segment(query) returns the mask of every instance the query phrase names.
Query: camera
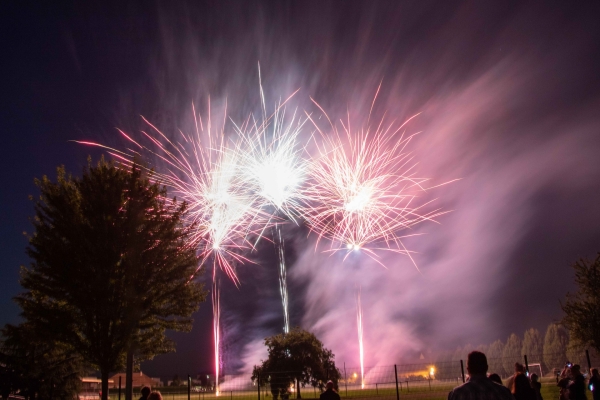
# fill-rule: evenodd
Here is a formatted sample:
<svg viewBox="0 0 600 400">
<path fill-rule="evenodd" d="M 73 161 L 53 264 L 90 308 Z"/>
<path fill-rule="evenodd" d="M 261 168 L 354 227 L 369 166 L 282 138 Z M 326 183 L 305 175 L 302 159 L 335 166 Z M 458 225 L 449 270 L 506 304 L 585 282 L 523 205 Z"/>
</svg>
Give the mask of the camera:
<svg viewBox="0 0 600 400">
<path fill-rule="evenodd" d="M 566 368 L 570 368 L 574 365 L 568 361 L 567 361 L 565 365 Z"/>
</svg>

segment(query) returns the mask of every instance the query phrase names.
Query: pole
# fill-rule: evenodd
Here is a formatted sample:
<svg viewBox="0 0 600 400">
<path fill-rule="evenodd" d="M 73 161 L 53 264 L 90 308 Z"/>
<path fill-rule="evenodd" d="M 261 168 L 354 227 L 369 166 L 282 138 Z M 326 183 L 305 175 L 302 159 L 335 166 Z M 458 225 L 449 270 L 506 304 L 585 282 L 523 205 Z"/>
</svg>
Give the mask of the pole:
<svg viewBox="0 0 600 400">
<path fill-rule="evenodd" d="M 118 400 L 121 400 L 121 382 L 122 378 L 123 377 L 119 376 L 118 393 Z"/>
<path fill-rule="evenodd" d="M 345 363 L 344 361 L 344 375 L 345 387 L 346 397 L 348 396 L 347 389 L 347 379 Z M 588 358 L 589 360 L 589 357 Z"/>
<path fill-rule="evenodd" d="M 407 385 L 407 392 L 409 392 L 409 381 L 408 380 L 406 381 Z"/>
<path fill-rule="evenodd" d="M 529 376 L 529 368 L 527 355 L 524 355 L 525 367 L 527 376 Z"/>
<path fill-rule="evenodd" d="M 429 388 L 431 392 L 431 376 L 428 381 L 429 381 Z"/>
<path fill-rule="evenodd" d="M 396 392 L 397 396 L 397 400 L 400 400 L 400 398 L 398 386 L 398 380 L 397 365 L 394 365 L 395 374 Z"/>
<path fill-rule="evenodd" d="M 591 363 L 589 353 L 589 351 L 587 350 L 585 351 L 588 365 L 588 370 L 591 370 Z"/>
<path fill-rule="evenodd" d="M 258 400 L 260 400 L 260 373 L 257 373 L 257 382 L 258 392 L 257 390 L 258 394 Z"/>
<path fill-rule="evenodd" d="M 461 368 L 462 380 L 464 384 L 465 382 L 464 365 L 462 358 L 460 361 Z"/>
<path fill-rule="evenodd" d="M 189 374 L 188 375 L 188 386 L 187 390 L 188 394 L 188 400 L 191 400 L 191 378 Z"/>
<path fill-rule="evenodd" d="M 376 395 L 378 395 L 378 383 L 374 384 L 376 385 Z"/>
</svg>

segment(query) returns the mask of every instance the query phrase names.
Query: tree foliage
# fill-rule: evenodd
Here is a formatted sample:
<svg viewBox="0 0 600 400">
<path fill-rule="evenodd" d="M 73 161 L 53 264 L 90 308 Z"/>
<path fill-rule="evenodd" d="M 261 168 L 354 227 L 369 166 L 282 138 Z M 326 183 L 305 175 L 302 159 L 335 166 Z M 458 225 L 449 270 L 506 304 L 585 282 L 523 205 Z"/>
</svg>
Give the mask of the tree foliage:
<svg viewBox="0 0 600 400">
<path fill-rule="evenodd" d="M 502 364 L 506 373 L 512 373 L 514 370 L 514 366 L 515 362 L 522 362 L 521 353 L 522 345 L 522 341 L 517 335 L 513 333 L 509 337 L 504 347 L 502 356 L 503 358 Z"/>
<path fill-rule="evenodd" d="M 496 373 L 503 377 L 506 373 L 502 360 L 505 344 L 501 340 L 497 340 L 489 346 L 487 355 L 488 361 L 488 369 L 490 373 Z"/>
<path fill-rule="evenodd" d="M 16 298 L 26 319 L 35 322 L 36 328 L 54 338 L 73 347 L 83 358 L 101 371 L 104 399 L 107 393 L 108 373 L 122 368 L 126 351 L 134 347 L 145 357 L 170 351 L 175 347 L 164 335 L 166 329 L 191 330 L 191 315 L 205 297 L 202 285 L 193 279 L 198 273 L 198 260 L 192 239 L 193 227 L 182 225 L 187 206 L 166 198 L 166 190 L 142 175 L 140 167 L 122 168 L 101 160 L 97 166 L 87 165 L 81 178 L 68 177 L 63 167 L 59 168 L 57 181 L 53 182 L 46 177 L 36 181 L 42 195 L 35 203 L 34 231 L 27 250 L 32 262 L 29 268 L 22 268 L 21 284 L 28 291 Z"/>
<path fill-rule="evenodd" d="M 569 331 L 572 340 L 578 344 L 592 347 L 596 352 L 600 352 L 600 252 L 594 261 L 581 259 L 573 265 L 575 272 L 575 282 L 578 288 L 577 292 L 573 294 L 568 293 L 565 303 L 561 305 L 565 315 L 562 321 Z"/>
<path fill-rule="evenodd" d="M 542 362 L 543 344 L 540 333 L 537 329 L 531 328 L 525 331 L 524 336 L 521 352 L 521 356 L 527 355 L 529 363 L 536 362 Z"/>
<path fill-rule="evenodd" d="M 543 360 L 547 368 L 551 369 L 554 368 L 559 368 L 563 366 L 567 360 L 566 352 L 569 341 L 569 334 L 563 326 L 556 324 L 550 324 L 547 329 L 544 340 L 543 351 Z"/>
<path fill-rule="evenodd" d="M 332 351 L 324 347 L 313 333 L 295 327 L 288 334 L 280 334 L 266 338 L 265 342 L 268 352 L 268 358 L 259 366 L 254 368 L 252 379 L 259 379 L 260 384 L 269 383 L 275 400 L 282 389 L 286 389 L 292 384 L 297 383 L 297 398 L 301 398 L 300 387 L 308 384 L 322 388 L 326 380 L 332 380 L 336 386 L 340 375 L 340 371 L 336 368 Z"/>
<path fill-rule="evenodd" d="M 84 372 L 81 358 L 68 345 L 54 342 L 47 339 L 42 332 L 37 331 L 31 324 L 27 322 L 17 326 L 7 325 L 2 329 L 2 342 L 0 348 L 0 358 L 1 372 L 0 391 L 3 398 L 8 398 L 9 393 L 18 393 L 26 398 L 39 399 L 73 398 L 77 393 L 80 383 L 80 376 Z"/>
</svg>

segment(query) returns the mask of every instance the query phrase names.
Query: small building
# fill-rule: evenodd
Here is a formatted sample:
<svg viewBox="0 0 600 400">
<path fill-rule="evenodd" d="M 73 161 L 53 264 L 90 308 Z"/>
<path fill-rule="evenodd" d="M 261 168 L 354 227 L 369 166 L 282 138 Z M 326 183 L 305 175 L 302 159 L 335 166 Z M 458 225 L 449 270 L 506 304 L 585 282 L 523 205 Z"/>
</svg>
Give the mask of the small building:
<svg viewBox="0 0 600 400">
<path fill-rule="evenodd" d="M 102 383 L 101 379 L 94 377 L 82 377 L 81 379 L 82 385 L 78 397 L 81 400 L 98 400 L 100 394 L 102 389 Z M 113 379 L 109 379 L 108 381 L 109 389 L 113 383 Z"/>
<path fill-rule="evenodd" d="M 161 387 L 162 385 L 160 378 L 156 378 L 150 377 L 146 375 L 141 371 L 139 372 L 134 372 L 132 378 L 132 388 L 140 388 L 144 386 L 148 386 L 152 388 L 157 387 Z M 113 375 L 110 379 L 112 383 L 108 385 L 110 389 L 118 389 L 119 385 L 119 378 L 121 378 L 121 388 L 124 389 L 125 385 L 126 373 L 120 373 Z"/>
</svg>

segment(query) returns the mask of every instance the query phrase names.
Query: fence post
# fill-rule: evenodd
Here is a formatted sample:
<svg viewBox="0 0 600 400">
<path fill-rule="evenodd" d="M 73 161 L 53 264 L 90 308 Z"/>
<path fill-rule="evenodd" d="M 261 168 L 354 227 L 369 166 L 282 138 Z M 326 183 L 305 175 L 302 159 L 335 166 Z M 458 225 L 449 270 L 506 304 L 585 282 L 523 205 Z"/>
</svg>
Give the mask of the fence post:
<svg viewBox="0 0 600 400">
<path fill-rule="evenodd" d="M 118 400 L 121 400 L 121 380 L 122 378 L 123 377 L 119 376 L 118 393 Z"/>
<path fill-rule="evenodd" d="M 258 395 L 258 400 L 260 400 L 260 373 L 257 373 L 257 379 Z"/>
<path fill-rule="evenodd" d="M 376 395 L 378 395 L 378 383 L 374 384 L 376 385 Z"/>
<path fill-rule="evenodd" d="M 406 381 L 407 385 L 407 392 L 409 392 L 409 381 L 408 380 Z"/>
<path fill-rule="evenodd" d="M 191 377 L 188 373 L 188 400 L 191 400 Z"/>
<path fill-rule="evenodd" d="M 460 361 L 461 368 L 462 380 L 464 384 L 465 382 L 464 365 L 462 358 Z"/>
<path fill-rule="evenodd" d="M 429 388 L 431 392 L 431 376 L 428 381 L 429 381 Z"/>
<path fill-rule="evenodd" d="M 345 385 L 345 389 L 346 397 L 348 396 L 347 391 L 347 377 L 345 363 L 344 361 L 344 375 Z M 316 395 L 315 396 L 316 398 Z"/>
<path fill-rule="evenodd" d="M 529 368 L 527 355 L 524 355 L 525 367 L 526 372 L 527 376 L 531 375 L 529 373 Z"/>
<path fill-rule="evenodd" d="M 588 366 L 588 371 L 591 370 L 591 363 L 589 353 L 589 352 L 586 348 L 586 352 L 585 350 Z"/>
<path fill-rule="evenodd" d="M 395 374 L 396 392 L 397 396 L 397 400 L 400 400 L 400 398 L 398 386 L 398 376 L 396 363 L 394 366 Z"/>
</svg>

